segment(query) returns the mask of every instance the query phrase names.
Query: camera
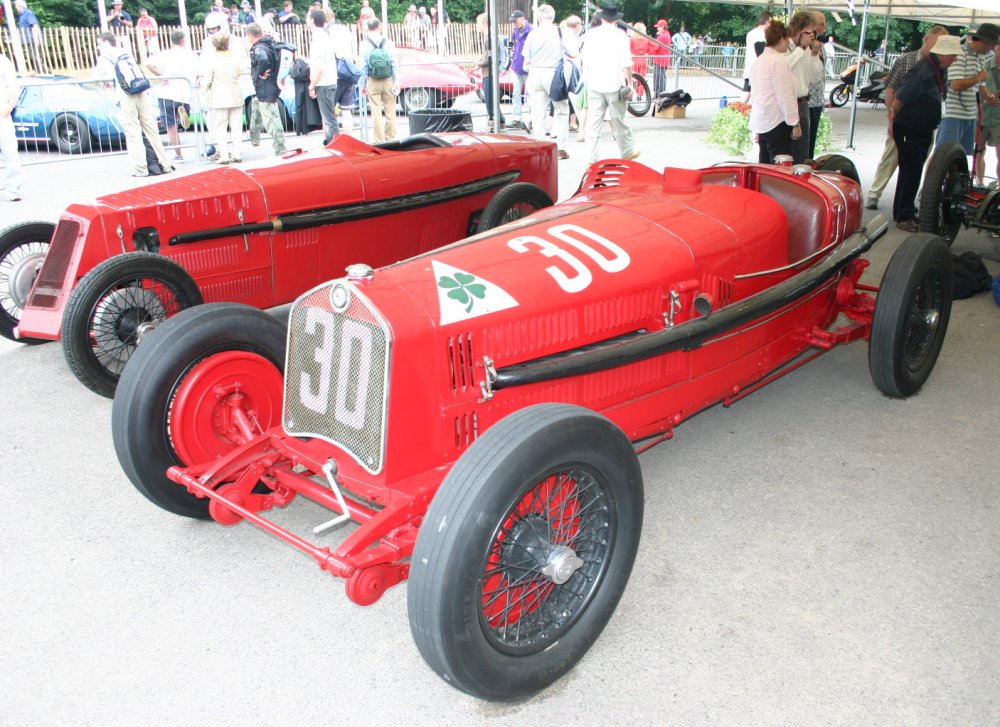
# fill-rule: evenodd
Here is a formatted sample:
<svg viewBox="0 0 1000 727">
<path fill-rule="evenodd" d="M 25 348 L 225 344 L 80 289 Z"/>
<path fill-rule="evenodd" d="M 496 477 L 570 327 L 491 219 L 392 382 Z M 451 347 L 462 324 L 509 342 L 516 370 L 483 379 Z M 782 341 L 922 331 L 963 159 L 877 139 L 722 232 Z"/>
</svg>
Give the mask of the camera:
<svg viewBox="0 0 1000 727">
<path fill-rule="evenodd" d="M 826 43 L 829 40 L 830 36 L 829 34 L 817 34 L 815 39 L 822 43 Z"/>
</svg>

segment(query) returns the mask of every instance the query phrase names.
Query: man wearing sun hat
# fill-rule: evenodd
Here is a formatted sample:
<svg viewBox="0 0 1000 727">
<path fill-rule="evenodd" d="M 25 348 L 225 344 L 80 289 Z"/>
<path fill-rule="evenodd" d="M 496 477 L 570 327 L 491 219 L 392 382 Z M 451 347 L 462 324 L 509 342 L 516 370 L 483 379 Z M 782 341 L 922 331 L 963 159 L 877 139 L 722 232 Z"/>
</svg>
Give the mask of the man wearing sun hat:
<svg viewBox="0 0 1000 727">
<path fill-rule="evenodd" d="M 941 120 L 941 101 L 944 94 L 946 71 L 964 51 L 957 36 L 939 35 L 928 56 L 917 63 L 904 79 L 894 98 L 891 132 L 897 146 L 899 163 L 897 183 L 893 207 L 893 216 L 898 228 L 907 232 L 916 232 L 918 228 L 915 202 L 923 168 L 933 135 Z"/>
<path fill-rule="evenodd" d="M 967 155 L 971 155 L 974 150 L 975 128 L 978 115 L 977 89 L 986 78 L 987 55 L 1000 40 L 1000 28 L 992 23 L 982 23 L 974 30 L 970 30 L 962 42 L 962 51 L 947 72 L 947 91 L 944 114 L 938 131 L 935 148 L 946 142 L 956 142 L 962 145 Z"/>
<path fill-rule="evenodd" d="M 671 37 L 667 20 L 661 18 L 654 24 L 657 31 L 655 39 L 658 43 L 654 46 L 652 62 L 654 69 L 654 97 L 658 97 L 662 93 L 666 91 L 666 75 L 671 63 Z"/>
</svg>

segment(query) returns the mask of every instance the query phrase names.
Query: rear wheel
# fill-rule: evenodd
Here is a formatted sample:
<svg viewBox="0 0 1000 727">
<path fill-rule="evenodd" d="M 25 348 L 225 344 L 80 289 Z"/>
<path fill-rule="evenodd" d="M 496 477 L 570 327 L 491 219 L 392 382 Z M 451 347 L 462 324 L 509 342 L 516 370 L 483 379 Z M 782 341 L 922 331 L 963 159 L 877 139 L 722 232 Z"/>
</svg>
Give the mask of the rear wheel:
<svg viewBox="0 0 1000 727">
<path fill-rule="evenodd" d="M 47 253 L 55 227 L 51 222 L 31 221 L 12 225 L 0 231 L 0 335 L 11 340 L 19 340 L 25 343 L 42 343 L 42 339 L 15 339 L 14 329 L 18 324 L 35 279 Z"/>
<path fill-rule="evenodd" d="M 579 661 L 603 630 L 622 595 L 635 558 L 642 523 L 643 501 L 641 473 L 632 445 L 618 426 L 592 411 L 569 405 L 545 404 L 521 409 L 487 430 L 458 460 L 435 495 L 421 526 L 411 561 L 407 601 L 412 635 L 423 657 L 442 678 L 463 691 L 484 699 L 507 700 L 525 697 L 556 681 Z"/>
<path fill-rule="evenodd" d="M 842 107 L 850 100 L 851 87 L 845 84 L 839 84 L 831 90 L 829 98 L 832 107 Z"/>
<path fill-rule="evenodd" d="M 633 73 L 631 82 L 632 88 L 632 95 L 627 106 L 628 112 L 634 116 L 641 117 L 648 113 L 652 105 L 652 99 L 648 83 L 644 77 L 637 73 Z"/>
<path fill-rule="evenodd" d="M 950 316 L 953 287 L 953 265 L 949 249 L 940 237 L 924 233 L 918 233 L 909 236 L 895 252 L 885 272 L 877 298 L 869 347 L 870 372 L 874 383 L 885 394 L 895 397 L 905 397 L 916 393 L 930 375 L 943 344 Z"/>
<path fill-rule="evenodd" d="M 963 148 L 956 142 L 946 142 L 936 149 L 928 165 L 920 198 L 919 225 L 921 232 L 931 233 L 941 237 L 950 245 L 955 239 L 961 227 L 963 219 L 958 203 L 963 199 L 970 181 L 967 158 Z"/>
<path fill-rule="evenodd" d="M 538 210 L 552 205 L 554 203 L 544 190 L 532 184 L 519 182 L 510 184 L 500 189 L 487 205 L 480 218 L 477 228 L 477 232 L 483 232 L 529 215 Z"/>
<path fill-rule="evenodd" d="M 72 113 L 61 113 L 53 120 L 50 130 L 50 137 L 61 153 L 78 154 L 87 152 L 91 149 L 92 141 L 89 126 L 82 118 Z"/>
<path fill-rule="evenodd" d="M 162 321 L 187 308 L 201 304 L 201 294 L 190 275 L 176 263 L 164 257 L 149 253 L 136 252 L 113 257 L 96 266 L 82 278 L 71 294 L 62 321 L 61 338 L 66 359 L 71 370 L 84 385 L 102 396 L 113 397 L 121 373 L 142 337 Z"/>
<path fill-rule="evenodd" d="M 112 435 L 119 461 L 134 486 L 150 501 L 169 512 L 188 517 L 209 518 L 209 501 L 195 496 L 166 477 L 166 470 L 173 465 L 191 466 L 213 461 L 245 441 L 233 414 L 238 408 L 254 426 L 255 434 L 266 430 L 280 421 L 286 338 L 285 325 L 265 312 L 238 304 L 221 303 L 198 306 L 166 321 L 149 341 L 139 348 L 124 373 L 112 408 Z"/>
</svg>

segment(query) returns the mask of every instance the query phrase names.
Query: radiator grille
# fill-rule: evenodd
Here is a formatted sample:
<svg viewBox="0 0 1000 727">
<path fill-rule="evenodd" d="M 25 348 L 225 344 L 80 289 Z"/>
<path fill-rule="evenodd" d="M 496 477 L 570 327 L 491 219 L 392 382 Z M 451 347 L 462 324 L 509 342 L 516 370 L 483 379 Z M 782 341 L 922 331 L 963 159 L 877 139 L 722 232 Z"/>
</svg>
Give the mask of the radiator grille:
<svg viewBox="0 0 1000 727">
<path fill-rule="evenodd" d="M 288 359 L 286 368 L 283 423 L 289 435 L 318 437 L 339 446 L 371 474 L 379 473 L 383 467 L 390 346 L 390 333 L 387 325 L 380 315 L 354 287 L 341 280 L 323 285 L 300 298 L 291 311 L 289 323 Z M 335 311 L 330 297 L 338 288 L 349 293 L 350 301 L 342 312 Z"/>
<path fill-rule="evenodd" d="M 74 220 L 60 220 L 57 225 L 49 248 L 28 301 L 28 306 L 40 309 L 53 310 L 59 307 L 64 290 L 65 278 L 80 231 L 81 224 Z"/>
</svg>

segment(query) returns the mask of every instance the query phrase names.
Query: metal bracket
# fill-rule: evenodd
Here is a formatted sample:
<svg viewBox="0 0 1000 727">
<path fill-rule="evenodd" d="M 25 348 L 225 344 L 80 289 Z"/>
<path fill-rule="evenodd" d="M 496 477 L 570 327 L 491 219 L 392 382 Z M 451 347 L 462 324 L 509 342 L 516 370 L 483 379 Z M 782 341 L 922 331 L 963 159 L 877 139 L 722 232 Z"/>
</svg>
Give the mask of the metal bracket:
<svg viewBox="0 0 1000 727">
<path fill-rule="evenodd" d="M 480 384 L 482 396 L 479 401 L 481 403 L 488 401 L 493 398 L 493 386 L 497 379 L 497 374 L 494 362 L 489 356 L 483 356 L 483 366 L 485 373 L 485 378 Z"/>
<path fill-rule="evenodd" d="M 322 470 L 327 479 L 333 493 L 341 510 L 342 514 L 313 528 L 313 534 L 319 534 L 336 526 L 345 521 L 350 520 L 350 514 L 345 500 L 336 479 L 336 464 L 332 459 L 328 459 L 326 463 L 322 466 Z"/>
<path fill-rule="evenodd" d="M 249 254 L 249 243 L 247 234 L 243 231 L 242 236 L 244 243 L 245 252 Z M 244 212 L 242 208 L 240 208 L 237 213 L 237 216 L 241 226 L 245 225 L 244 224 Z"/>
</svg>

